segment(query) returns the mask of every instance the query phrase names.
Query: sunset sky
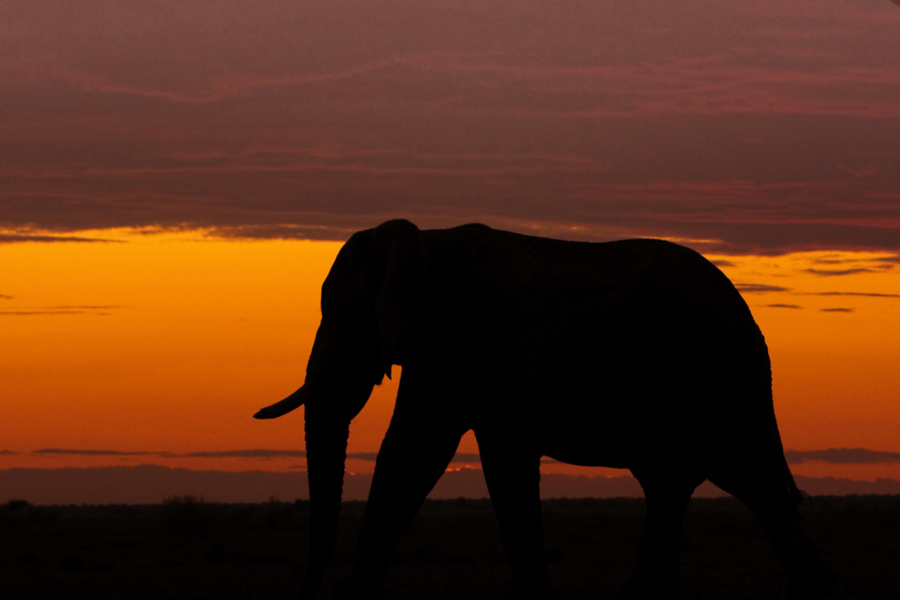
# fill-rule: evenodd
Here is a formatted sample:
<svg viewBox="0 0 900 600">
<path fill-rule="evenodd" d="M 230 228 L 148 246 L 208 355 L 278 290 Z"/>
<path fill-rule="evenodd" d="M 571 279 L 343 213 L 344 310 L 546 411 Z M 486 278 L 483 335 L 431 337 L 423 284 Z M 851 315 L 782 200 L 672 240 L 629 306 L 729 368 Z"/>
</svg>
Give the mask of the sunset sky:
<svg viewBox="0 0 900 600">
<path fill-rule="evenodd" d="M 301 410 L 275 422 L 254 421 L 251 414 L 298 388 L 318 321 L 319 288 L 341 243 L 353 232 L 401 216 L 427 229 L 476 222 L 524 233 L 587 241 L 656 236 L 688 245 L 714 261 L 741 290 L 770 345 L 778 423 L 795 474 L 873 481 L 900 477 L 900 7 L 888 0 L 669 0 L 449 2 L 431 0 L 296 2 L 7 2 L 0 8 L 0 469 L 154 465 L 195 469 L 292 471 L 304 469 Z M 393 407 L 397 377 L 381 386 L 351 428 L 349 471 L 369 474 Z M 477 465 L 477 446 L 468 434 L 454 466 Z M 619 474 L 546 463 L 546 474 Z"/>
</svg>

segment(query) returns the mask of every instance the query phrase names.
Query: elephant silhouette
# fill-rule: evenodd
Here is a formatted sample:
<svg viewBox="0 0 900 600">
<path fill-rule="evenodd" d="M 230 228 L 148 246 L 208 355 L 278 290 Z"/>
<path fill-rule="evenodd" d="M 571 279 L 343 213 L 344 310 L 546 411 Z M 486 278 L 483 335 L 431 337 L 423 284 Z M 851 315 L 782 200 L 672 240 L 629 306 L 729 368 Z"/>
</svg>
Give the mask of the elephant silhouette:
<svg viewBox="0 0 900 600">
<path fill-rule="evenodd" d="M 378 597 L 395 546 L 453 457 L 463 433 L 473 430 L 504 547 L 513 568 L 513 597 L 547 598 L 553 595 L 544 554 L 539 482 L 542 455 L 570 464 L 630 469 L 645 491 L 646 515 L 636 566 L 619 595 L 623 598 L 678 598 L 678 537 L 692 491 L 706 479 L 746 503 L 762 523 L 788 576 L 792 598 L 822 598 L 833 590 L 835 578 L 806 532 L 796 506 L 801 498 L 784 456 L 772 402 L 770 361 L 764 338 L 740 294 L 722 272 L 695 251 L 662 240 L 638 239 L 601 243 L 572 242 L 522 235 L 475 224 L 440 230 L 420 230 L 408 221 L 394 220 L 353 235 L 342 247 L 322 287 L 322 318 L 308 363 L 305 384 L 289 397 L 256 413 L 259 419 L 276 418 L 304 404 L 311 518 L 310 557 L 301 586 L 301 598 L 314 598 L 333 551 L 341 499 L 349 424 L 394 364 L 403 366 L 394 413 L 377 458 L 371 489 L 359 535 L 357 564 L 340 594 L 348 598 Z"/>
</svg>

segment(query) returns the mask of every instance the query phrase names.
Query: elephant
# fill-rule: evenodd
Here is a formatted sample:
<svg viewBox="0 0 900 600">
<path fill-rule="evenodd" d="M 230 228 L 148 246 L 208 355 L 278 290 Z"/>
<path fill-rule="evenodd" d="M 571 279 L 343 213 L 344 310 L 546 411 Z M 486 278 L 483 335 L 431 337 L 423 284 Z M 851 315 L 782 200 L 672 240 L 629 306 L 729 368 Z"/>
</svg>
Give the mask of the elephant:
<svg viewBox="0 0 900 600">
<path fill-rule="evenodd" d="M 760 520 L 788 577 L 791 598 L 823 598 L 835 588 L 835 577 L 805 529 L 798 507 L 801 496 L 786 461 L 773 407 L 770 360 L 764 338 L 739 292 L 718 268 L 691 249 L 664 240 L 636 239 L 598 243 L 567 241 L 524 235 L 477 224 L 423 231 L 407 220 L 392 220 L 352 235 L 339 252 L 321 290 L 321 320 L 307 365 L 305 384 L 284 400 L 260 410 L 255 418 L 274 419 L 304 404 L 311 523 L 309 561 L 301 585 L 301 598 L 315 598 L 333 551 L 340 508 L 349 424 L 394 365 L 402 366 L 394 413 L 379 452 L 358 540 L 357 563 L 339 591 L 344 598 L 379 598 L 393 551 L 425 499 L 454 456 L 463 433 L 474 431 L 503 546 L 512 566 L 512 597 L 551 598 L 553 594 L 544 551 L 539 483 L 542 456 L 575 465 L 630 469 L 644 490 L 646 511 L 636 566 L 621 589 L 620 598 L 678 598 L 678 539 L 691 492 L 706 479 L 744 502 Z"/>
</svg>

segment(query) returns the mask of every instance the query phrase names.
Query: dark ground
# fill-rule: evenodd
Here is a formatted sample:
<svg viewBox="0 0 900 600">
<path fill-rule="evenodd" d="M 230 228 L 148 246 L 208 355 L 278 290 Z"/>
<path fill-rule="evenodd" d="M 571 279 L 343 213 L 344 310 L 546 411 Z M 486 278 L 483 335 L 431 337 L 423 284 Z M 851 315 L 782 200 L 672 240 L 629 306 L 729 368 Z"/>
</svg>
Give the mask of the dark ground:
<svg viewBox="0 0 900 600">
<path fill-rule="evenodd" d="M 295 598 L 305 558 L 308 511 L 305 502 L 232 505 L 206 504 L 188 496 L 149 506 L 32 506 L 15 500 L 0 506 L 0 597 L 14 599 L 204 599 Z M 402 542 L 387 581 L 392 599 L 494 599 L 502 596 L 510 576 L 489 500 L 428 501 Z M 693 499 L 685 525 L 682 547 L 682 599 L 782 599 L 786 581 L 756 520 L 740 502 L 728 499 Z M 631 499 L 593 500 L 563 500 L 544 502 L 545 526 L 550 567 L 560 600 L 606 598 L 625 580 L 634 559 L 643 518 L 643 501 Z M 842 581 L 834 599 L 900 599 L 900 496 L 816 497 L 803 510 L 813 535 Z M 344 506 L 340 538 L 326 590 L 348 572 L 364 503 L 349 503 Z"/>
</svg>

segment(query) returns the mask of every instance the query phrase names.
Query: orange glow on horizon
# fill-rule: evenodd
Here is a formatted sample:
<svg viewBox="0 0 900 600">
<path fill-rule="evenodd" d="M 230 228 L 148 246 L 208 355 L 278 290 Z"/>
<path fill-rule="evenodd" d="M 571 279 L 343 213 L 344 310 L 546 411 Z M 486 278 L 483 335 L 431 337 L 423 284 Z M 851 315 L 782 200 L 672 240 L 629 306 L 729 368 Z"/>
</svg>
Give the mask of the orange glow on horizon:
<svg viewBox="0 0 900 600">
<path fill-rule="evenodd" d="M 0 282 L 0 395 L 5 417 L 0 422 L 0 468 L 123 465 L 149 463 L 198 469 L 249 470 L 305 469 L 303 457 L 195 456 L 191 454 L 258 449 L 303 450 L 302 410 L 271 423 L 252 420 L 255 410 L 282 398 L 302 383 L 305 365 L 319 319 L 319 288 L 341 244 L 304 241 L 226 241 L 207 238 L 200 233 L 150 234 L 105 230 L 94 235 L 111 241 L 103 243 L 54 242 L 0 245 L 3 278 Z M 809 252 L 777 257 L 711 257 L 740 286 L 768 342 L 773 364 L 776 408 L 785 448 L 803 450 L 845 447 L 900 451 L 896 436 L 900 423 L 896 402 L 900 391 L 900 335 L 900 278 L 883 255 L 846 252 Z M 349 453 L 376 453 L 389 421 L 400 373 L 396 368 L 393 381 L 385 380 L 351 428 Z M 794 473 L 873 480 L 878 477 L 900 478 L 900 464 L 840 465 L 809 462 L 793 466 Z M 544 472 L 600 475 L 622 473 L 603 469 L 582 469 L 549 463 Z M 371 472 L 374 463 L 366 457 L 348 460 L 348 471 Z M 50 449 L 114 451 L 110 454 L 35 453 Z M 465 435 L 460 452 L 478 452 L 472 433 Z"/>
</svg>

